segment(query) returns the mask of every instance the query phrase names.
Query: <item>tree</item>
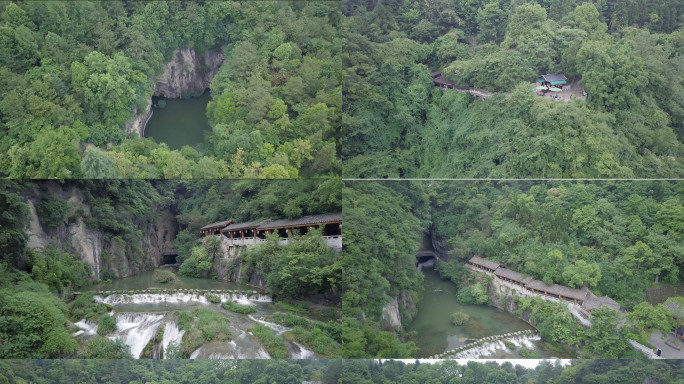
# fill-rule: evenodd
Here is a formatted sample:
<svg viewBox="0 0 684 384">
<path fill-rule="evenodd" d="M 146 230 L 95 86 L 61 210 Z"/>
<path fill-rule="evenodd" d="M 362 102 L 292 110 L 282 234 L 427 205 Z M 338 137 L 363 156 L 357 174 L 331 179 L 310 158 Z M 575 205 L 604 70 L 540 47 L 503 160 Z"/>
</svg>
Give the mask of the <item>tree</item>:
<svg viewBox="0 0 684 384">
<path fill-rule="evenodd" d="M 618 320 L 620 316 L 618 312 L 605 307 L 601 307 L 593 311 L 591 320 L 592 326 L 581 331 L 586 344 L 585 348 L 589 351 L 607 358 L 618 358 L 629 349 L 629 344 L 617 333 Z"/>
<path fill-rule="evenodd" d="M 595 263 L 588 263 L 583 260 L 577 260 L 574 264 L 566 266 L 562 274 L 564 280 L 566 280 L 568 285 L 572 287 L 581 287 L 585 285 L 592 286 L 596 286 L 601 278 L 601 274 L 599 265 Z"/>
<path fill-rule="evenodd" d="M 107 155 L 97 148 L 91 147 L 86 148 L 86 153 L 81 163 L 81 170 L 85 178 L 96 179 L 106 179 L 115 178 L 117 175 L 114 162 Z"/>
<path fill-rule="evenodd" d="M 632 324 L 632 326 L 636 328 L 640 331 L 653 332 L 648 330 L 654 328 L 660 331 L 664 337 L 670 333 L 675 324 L 671 313 L 661 304 L 654 306 L 646 302 L 642 302 L 634 307 L 633 310 L 628 313 L 627 318 Z"/>
</svg>

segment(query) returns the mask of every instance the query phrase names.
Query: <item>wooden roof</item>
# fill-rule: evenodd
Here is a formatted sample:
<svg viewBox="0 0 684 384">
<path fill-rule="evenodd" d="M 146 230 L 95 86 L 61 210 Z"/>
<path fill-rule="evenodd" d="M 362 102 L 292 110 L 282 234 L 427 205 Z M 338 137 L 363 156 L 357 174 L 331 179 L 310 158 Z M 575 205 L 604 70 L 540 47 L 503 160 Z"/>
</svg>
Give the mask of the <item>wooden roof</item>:
<svg viewBox="0 0 684 384">
<path fill-rule="evenodd" d="M 441 75 L 442 71 L 441 70 L 437 70 L 439 71 L 431 72 L 430 75 L 432 78 L 435 78 Z"/>
<path fill-rule="evenodd" d="M 500 264 L 489 260 L 485 258 L 482 256 L 475 256 L 471 258 L 469 262 L 475 265 L 481 266 L 490 269 L 495 270 L 500 267 Z"/>
<path fill-rule="evenodd" d="M 230 224 L 235 223 L 235 221 L 233 220 L 224 220 L 226 221 L 222 221 L 209 224 L 201 228 L 200 230 L 207 230 L 211 229 L 222 228 Z"/>
<path fill-rule="evenodd" d="M 502 278 L 506 278 L 514 281 L 521 282 L 522 282 L 524 276 L 520 273 L 506 268 L 501 267 L 497 269 L 496 269 L 494 273 L 497 276 Z"/>
<path fill-rule="evenodd" d="M 259 225 L 259 229 L 273 229 L 282 228 L 299 227 L 311 225 L 318 225 L 334 223 L 342 223 L 342 212 L 338 213 L 334 213 L 306 216 L 295 219 L 286 219 L 270 221 Z"/>
<path fill-rule="evenodd" d="M 579 300 L 583 300 L 587 297 L 587 292 L 582 290 L 572 288 L 556 284 L 550 285 L 538 280 L 533 280 L 526 284 L 527 288 L 545 292 L 547 293 Z"/>
<path fill-rule="evenodd" d="M 596 297 L 592 295 L 589 295 L 582 305 L 586 310 L 591 311 L 600 307 L 605 306 L 620 312 L 621 307 L 620 304 L 615 301 L 609 297 L 606 296 Z"/>
<path fill-rule="evenodd" d="M 261 224 L 265 222 L 270 221 L 268 219 L 266 220 L 255 220 L 246 222 L 238 223 L 231 224 L 222 229 L 221 232 L 227 232 L 236 230 L 240 230 L 256 228 L 257 227 Z"/>
</svg>

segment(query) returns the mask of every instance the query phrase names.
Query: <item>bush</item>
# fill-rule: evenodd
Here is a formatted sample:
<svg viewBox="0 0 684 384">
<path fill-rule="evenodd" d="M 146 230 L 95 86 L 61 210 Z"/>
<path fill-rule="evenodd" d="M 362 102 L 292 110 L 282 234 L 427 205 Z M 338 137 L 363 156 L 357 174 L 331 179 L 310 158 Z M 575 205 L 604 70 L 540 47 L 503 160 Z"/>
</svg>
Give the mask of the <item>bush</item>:
<svg viewBox="0 0 684 384">
<path fill-rule="evenodd" d="M 36 211 L 41 222 L 49 227 L 56 227 L 63 223 L 70 206 L 68 202 L 60 197 L 55 195 L 45 196 L 44 194 L 40 199 L 36 207 Z"/>
<path fill-rule="evenodd" d="M 515 344 L 507 340 L 504 340 L 504 344 L 507 348 L 511 350 L 515 350 L 516 348 Z"/>
<path fill-rule="evenodd" d="M 104 314 L 111 310 L 111 306 L 101 303 L 96 303 L 94 299 L 95 292 L 91 291 L 81 293 L 69 306 L 69 316 L 72 321 L 77 321 L 84 319 L 92 321 L 96 320 L 99 316 Z"/>
<path fill-rule="evenodd" d="M 274 332 L 268 327 L 264 325 L 258 324 L 253 326 L 249 329 L 252 333 L 264 346 L 272 358 L 287 358 L 289 354 L 288 350 L 282 339 L 276 336 Z"/>
<path fill-rule="evenodd" d="M 97 334 L 103 336 L 110 333 L 116 330 L 116 319 L 109 315 L 104 315 L 99 318 L 98 323 L 98 327 Z"/>
<path fill-rule="evenodd" d="M 178 279 L 176 275 L 171 271 L 167 269 L 159 269 L 154 271 L 154 280 L 158 282 L 163 284 L 173 282 L 177 280 Z"/>
<path fill-rule="evenodd" d="M 83 352 L 83 357 L 87 359 L 126 359 L 131 358 L 129 348 L 121 339 L 111 340 L 104 337 L 98 336 L 88 340 L 85 344 Z"/>
<path fill-rule="evenodd" d="M 519 353 L 523 358 L 534 359 L 540 359 L 541 357 L 539 354 L 533 351 L 527 349 L 523 347 L 523 348 L 520 349 Z"/>
<path fill-rule="evenodd" d="M 162 109 L 164 109 L 167 105 L 167 104 L 166 100 L 160 99 L 157 103 L 157 108 Z"/>
<path fill-rule="evenodd" d="M 456 284 L 460 284 L 464 277 L 468 275 L 469 273 L 468 269 L 462 263 L 457 260 L 452 260 L 448 262 L 441 262 L 437 264 L 437 269 L 439 273 L 441 278 L 449 280 Z"/>
<path fill-rule="evenodd" d="M 218 295 L 210 293 L 205 293 L 204 296 L 210 303 L 217 304 L 221 303 L 222 300 L 221 299 Z"/>
<path fill-rule="evenodd" d="M 180 312 L 178 319 L 178 323 L 180 328 L 186 331 L 181 343 L 181 352 L 186 358 L 194 351 L 206 342 L 215 341 L 226 341 L 230 339 L 231 335 L 228 325 L 229 319 L 220 314 L 208 309 L 197 309 L 191 313 L 184 311 Z M 197 320 L 197 324 L 193 326 L 195 317 Z"/>
<path fill-rule="evenodd" d="M 226 303 L 222 304 L 222 308 L 230 311 L 242 314 L 249 314 L 253 313 L 257 311 L 255 307 L 250 305 L 240 305 L 235 303 L 231 301 L 227 301 Z"/>
<path fill-rule="evenodd" d="M 463 325 L 464 324 L 470 319 L 469 315 L 466 314 L 462 312 L 456 312 L 451 315 L 451 320 L 452 324 L 459 326 Z"/>
</svg>

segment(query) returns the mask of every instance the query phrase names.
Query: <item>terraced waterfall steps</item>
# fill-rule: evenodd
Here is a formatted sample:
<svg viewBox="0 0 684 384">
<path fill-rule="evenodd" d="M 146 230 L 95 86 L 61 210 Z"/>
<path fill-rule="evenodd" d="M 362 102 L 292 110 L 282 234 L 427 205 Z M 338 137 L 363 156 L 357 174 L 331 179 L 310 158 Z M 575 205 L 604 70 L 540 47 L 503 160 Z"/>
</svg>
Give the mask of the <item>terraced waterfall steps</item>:
<svg viewBox="0 0 684 384">
<path fill-rule="evenodd" d="M 536 334 L 536 332 L 532 330 L 524 330 L 520 331 L 499 335 L 495 335 L 482 338 L 462 346 L 430 357 L 430 359 L 440 359 L 457 358 L 455 355 L 462 352 L 469 350 L 469 349 L 478 347 L 486 343 L 502 341 L 508 339 L 515 338 L 523 336 L 532 336 Z"/>
</svg>

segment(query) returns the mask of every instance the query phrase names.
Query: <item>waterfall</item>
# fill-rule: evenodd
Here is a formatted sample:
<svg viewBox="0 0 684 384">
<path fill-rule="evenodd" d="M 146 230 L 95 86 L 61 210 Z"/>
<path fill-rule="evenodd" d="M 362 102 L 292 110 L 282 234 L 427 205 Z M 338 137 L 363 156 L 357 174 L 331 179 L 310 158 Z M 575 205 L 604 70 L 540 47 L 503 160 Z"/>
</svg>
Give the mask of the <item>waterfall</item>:
<svg viewBox="0 0 684 384">
<path fill-rule="evenodd" d="M 116 315 L 117 325 L 117 330 L 116 335 L 111 337 L 111 339 L 121 338 L 125 344 L 129 346 L 131 354 L 133 358 L 139 358 L 144 348 L 154 337 L 158 329 L 161 325 L 166 313 L 119 313 Z"/>
<path fill-rule="evenodd" d="M 164 359 L 168 358 L 167 357 L 167 349 L 170 343 L 173 342 L 180 346 L 181 341 L 185 331 L 179 329 L 175 321 L 172 320 L 165 323 L 163 336 L 162 341 L 162 349 L 164 352 Z"/>
<path fill-rule="evenodd" d="M 173 304 L 186 303 L 193 303 L 210 304 L 203 294 L 177 292 L 172 294 L 162 293 L 148 293 L 126 294 L 112 294 L 104 297 L 98 295 L 94 297 L 97 302 L 113 305 L 132 304 L 152 304 L 169 303 Z M 228 301 L 235 301 L 244 305 L 254 305 L 253 302 L 271 302 L 271 298 L 267 295 L 256 294 L 249 297 L 245 294 L 235 293 L 221 293 L 216 295 L 220 297 L 223 302 Z"/>
<path fill-rule="evenodd" d="M 278 336 L 282 335 L 283 333 L 291 330 L 292 329 L 278 324 L 265 321 L 263 318 L 257 318 L 251 315 L 248 315 L 249 319 L 256 322 L 267 326 L 273 330 Z"/>
<path fill-rule="evenodd" d="M 313 359 L 316 357 L 315 353 L 311 350 L 308 349 L 302 345 L 294 341 L 293 340 L 293 344 L 300 350 L 297 352 L 295 352 L 291 358 L 294 359 Z"/>
<path fill-rule="evenodd" d="M 75 324 L 76 326 L 81 329 L 81 330 L 74 333 L 73 336 L 78 336 L 82 334 L 84 334 L 88 336 L 93 336 L 97 334 L 97 331 L 98 325 L 87 321 L 86 319 L 83 319 L 76 323 Z"/>
<path fill-rule="evenodd" d="M 523 347 L 529 350 L 535 350 L 537 341 L 541 340 L 540 335 L 525 335 L 516 337 L 487 342 L 485 342 L 481 345 L 473 347 L 450 356 L 453 358 L 460 359 L 469 359 L 492 358 L 497 357 L 497 351 L 506 352 L 504 351 L 509 351 L 504 342 L 505 341 L 511 342 L 516 346 L 516 350 Z"/>
</svg>

